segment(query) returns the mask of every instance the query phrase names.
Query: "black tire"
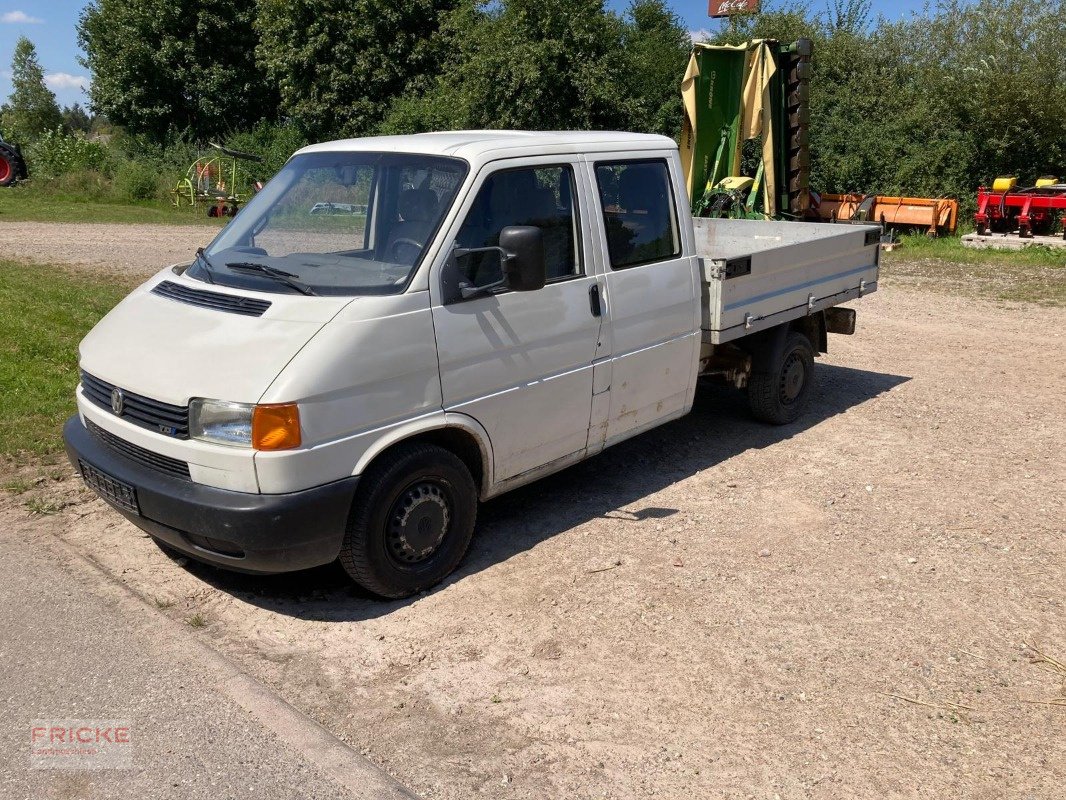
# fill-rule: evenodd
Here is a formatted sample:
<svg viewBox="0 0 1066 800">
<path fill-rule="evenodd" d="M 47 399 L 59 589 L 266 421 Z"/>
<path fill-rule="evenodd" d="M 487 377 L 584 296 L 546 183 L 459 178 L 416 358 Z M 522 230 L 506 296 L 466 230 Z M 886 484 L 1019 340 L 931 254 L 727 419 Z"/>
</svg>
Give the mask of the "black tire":
<svg viewBox="0 0 1066 800">
<path fill-rule="evenodd" d="M 348 576 L 365 589 L 384 598 L 396 599 L 409 596 L 437 584 L 455 569 L 468 549 L 475 525 L 479 493 L 469 470 L 455 454 L 435 445 L 411 444 L 398 447 L 375 462 L 363 477 L 353 505 L 339 559 Z"/>
<path fill-rule="evenodd" d="M 0 147 L 0 187 L 6 187 L 11 185 L 17 181 L 19 177 L 19 160 L 12 151 L 5 147 Z"/>
<path fill-rule="evenodd" d="M 786 336 L 782 347 L 769 361 L 769 370 L 752 372 L 748 387 L 749 405 L 754 416 L 761 421 L 778 425 L 790 423 L 799 418 L 805 409 L 813 379 L 814 360 L 815 354 L 812 344 L 805 335 L 791 330 Z"/>
</svg>

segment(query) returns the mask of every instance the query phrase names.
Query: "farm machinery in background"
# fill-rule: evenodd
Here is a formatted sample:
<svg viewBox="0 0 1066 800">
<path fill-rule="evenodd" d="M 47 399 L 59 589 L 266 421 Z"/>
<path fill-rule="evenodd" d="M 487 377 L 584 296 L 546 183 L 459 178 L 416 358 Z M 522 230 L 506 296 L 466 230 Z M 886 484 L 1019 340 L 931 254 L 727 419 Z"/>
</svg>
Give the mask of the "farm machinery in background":
<svg viewBox="0 0 1066 800">
<path fill-rule="evenodd" d="M 263 163 L 259 156 L 227 148 L 214 143 L 209 144 L 217 153 L 199 158 L 189 168 L 184 178 L 180 179 L 172 193 L 177 207 L 205 205 L 209 217 L 233 217 L 237 212 L 241 204 L 262 188 L 262 181 L 251 174 L 241 163 Z"/>
<path fill-rule="evenodd" d="M 877 195 L 812 193 L 812 207 L 821 220 L 831 222 L 843 221 L 876 222 L 887 228 L 908 228 L 918 231 L 923 230 L 927 235 L 954 234 L 957 226 L 959 205 L 957 200 Z"/>
<path fill-rule="evenodd" d="M 1043 236 L 1052 235 L 1066 210 L 1066 184 L 1051 176 L 1045 176 L 1038 179 L 1033 187 L 1018 187 L 1018 179 L 1014 177 L 1002 177 L 995 179 L 991 191 L 983 186 L 978 189 L 975 222 L 977 236 L 984 236 L 993 233 L 1008 234 L 1017 230 L 1019 239 L 1031 239 L 1034 235 Z M 1066 224 L 1063 236 L 1066 240 Z"/>
<path fill-rule="evenodd" d="M 0 187 L 10 186 L 20 180 L 25 180 L 28 176 L 28 170 L 19 145 L 5 141 L 0 133 Z"/>
<path fill-rule="evenodd" d="M 755 40 L 739 46 L 714 46 L 696 43 L 681 85 L 684 111 L 680 150 L 690 200 L 695 216 L 747 218 L 807 217 L 810 206 L 809 185 L 810 159 L 808 141 L 811 40 L 802 39 L 788 45 L 772 40 Z M 750 141 L 747 163 L 744 158 L 745 143 Z"/>
<path fill-rule="evenodd" d="M 789 44 L 771 40 L 754 40 L 738 46 L 695 44 L 681 87 L 685 113 L 680 146 L 690 202 L 695 216 L 764 219 L 786 218 L 830 222 L 878 222 L 885 228 L 921 230 L 931 235 L 955 232 L 959 203 L 952 199 L 822 194 L 810 190 L 809 104 L 813 43 L 805 38 Z"/>
</svg>

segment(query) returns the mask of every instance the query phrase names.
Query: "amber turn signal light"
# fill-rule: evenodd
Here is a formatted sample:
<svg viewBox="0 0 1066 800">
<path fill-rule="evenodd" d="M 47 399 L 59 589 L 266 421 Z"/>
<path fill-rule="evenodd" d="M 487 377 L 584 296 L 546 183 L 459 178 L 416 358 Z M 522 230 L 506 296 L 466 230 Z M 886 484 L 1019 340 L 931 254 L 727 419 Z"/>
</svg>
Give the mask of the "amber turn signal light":
<svg viewBox="0 0 1066 800">
<path fill-rule="evenodd" d="M 254 408 L 252 418 L 252 447 L 259 450 L 284 450 L 299 447 L 301 443 L 301 433 L 298 406 L 294 404 L 273 404 L 269 405 L 258 405 Z"/>
</svg>

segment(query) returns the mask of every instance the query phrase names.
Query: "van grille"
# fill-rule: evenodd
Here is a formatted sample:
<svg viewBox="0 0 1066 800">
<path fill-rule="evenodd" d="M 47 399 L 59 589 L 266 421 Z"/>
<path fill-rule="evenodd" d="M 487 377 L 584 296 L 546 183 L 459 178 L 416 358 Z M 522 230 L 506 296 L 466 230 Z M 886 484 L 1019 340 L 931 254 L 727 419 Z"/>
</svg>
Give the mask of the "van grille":
<svg viewBox="0 0 1066 800">
<path fill-rule="evenodd" d="M 86 418 L 86 426 L 89 432 L 109 448 L 119 454 L 131 460 L 158 471 L 176 477 L 186 479 L 191 478 L 188 463 L 155 453 L 125 440 L 107 431 Z"/>
<path fill-rule="evenodd" d="M 123 397 L 122 410 L 118 416 L 132 423 L 158 433 L 182 439 L 189 438 L 188 407 L 168 404 L 121 389 Z M 118 387 L 82 371 L 81 376 L 82 389 L 86 397 L 95 404 L 113 413 L 112 404 L 112 393 Z"/>
<path fill-rule="evenodd" d="M 172 300 L 200 307 L 232 313 L 257 317 L 261 316 L 272 305 L 269 301 L 190 288 L 170 281 L 163 281 L 155 286 L 150 292 Z"/>
</svg>

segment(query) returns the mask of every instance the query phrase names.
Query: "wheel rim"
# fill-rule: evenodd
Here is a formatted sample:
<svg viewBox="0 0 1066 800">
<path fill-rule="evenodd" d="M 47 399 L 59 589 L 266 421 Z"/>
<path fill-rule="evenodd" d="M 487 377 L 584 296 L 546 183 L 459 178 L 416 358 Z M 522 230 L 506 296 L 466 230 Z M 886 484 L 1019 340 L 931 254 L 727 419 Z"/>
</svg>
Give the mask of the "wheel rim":
<svg viewBox="0 0 1066 800">
<path fill-rule="evenodd" d="M 4 156 L 0 156 L 0 183 L 5 182 L 9 179 L 12 173 L 12 168 L 10 163 Z"/>
<path fill-rule="evenodd" d="M 432 558 L 438 551 L 449 529 L 452 518 L 452 505 L 446 484 L 438 480 L 429 479 L 416 482 L 404 490 L 393 504 L 386 521 L 386 547 L 389 557 L 398 565 L 407 567 L 416 566 Z"/>
<path fill-rule="evenodd" d="M 780 392 L 780 399 L 783 405 L 789 405 L 795 402 L 801 394 L 806 381 L 806 365 L 799 351 L 792 351 L 786 358 L 781 371 Z"/>
</svg>

